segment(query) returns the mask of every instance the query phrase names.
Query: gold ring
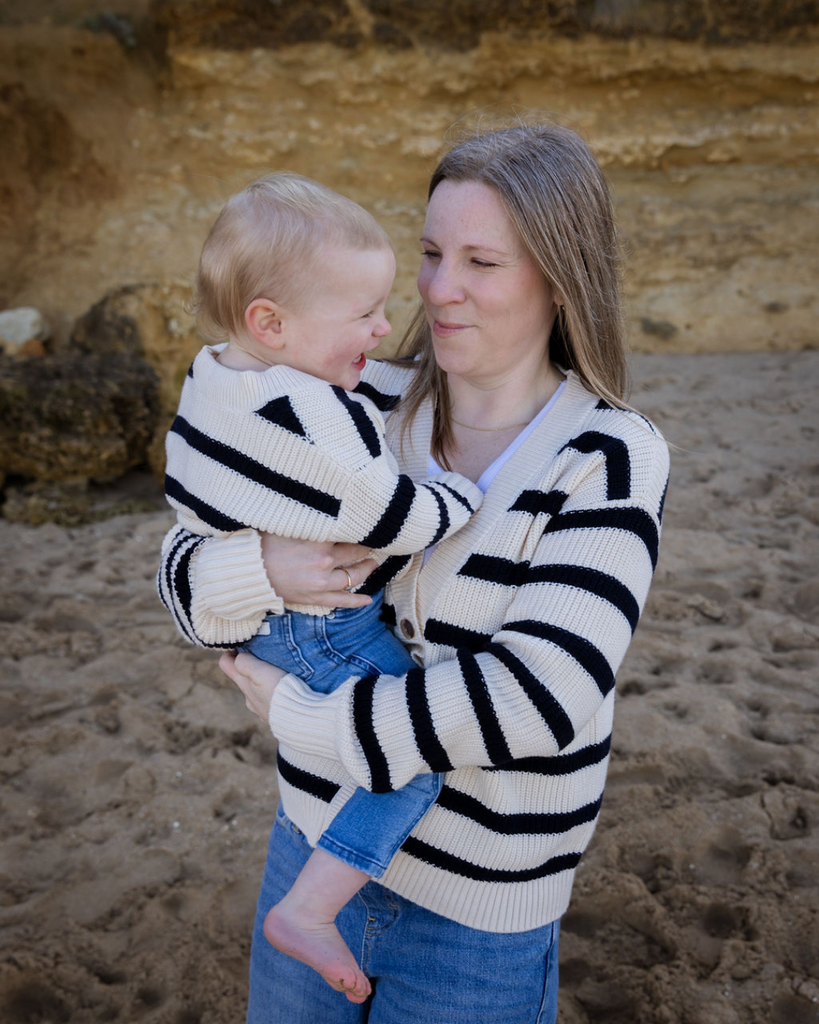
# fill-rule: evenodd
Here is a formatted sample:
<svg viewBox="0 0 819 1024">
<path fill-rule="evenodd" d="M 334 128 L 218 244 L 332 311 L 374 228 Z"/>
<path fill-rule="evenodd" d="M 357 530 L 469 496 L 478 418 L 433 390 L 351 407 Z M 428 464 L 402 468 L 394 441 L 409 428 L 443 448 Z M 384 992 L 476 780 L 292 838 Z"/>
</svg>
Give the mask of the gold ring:
<svg viewBox="0 0 819 1024">
<path fill-rule="evenodd" d="M 345 574 L 347 578 L 348 583 L 347 587 L 344 588 L 346 592 L 351 592 L 353 588 L 353 582 L 351 577 L 348 571 L 345 567 L 339 567 Z"/>
</svg>

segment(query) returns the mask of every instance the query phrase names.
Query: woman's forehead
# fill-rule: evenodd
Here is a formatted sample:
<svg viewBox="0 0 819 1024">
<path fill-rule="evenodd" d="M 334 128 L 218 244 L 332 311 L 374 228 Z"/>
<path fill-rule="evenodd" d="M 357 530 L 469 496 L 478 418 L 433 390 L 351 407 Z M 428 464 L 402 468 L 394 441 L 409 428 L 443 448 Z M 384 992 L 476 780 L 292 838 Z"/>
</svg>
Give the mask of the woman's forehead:
<svg viewBox="0 0 819 1024">
<path fill-rule="evenodd" d="M 519 248 L 520 243 L 518 234 L 498 194 L 488 186 L 475 181 L 459 182 L 444 180 L 436 189 L 429 202 L 423 236 L 425 240 L 437 240 L 438 233 L 444 235 L 461 249 L 491 248 L 499 252 L 508 252 Z"/>
</svg>

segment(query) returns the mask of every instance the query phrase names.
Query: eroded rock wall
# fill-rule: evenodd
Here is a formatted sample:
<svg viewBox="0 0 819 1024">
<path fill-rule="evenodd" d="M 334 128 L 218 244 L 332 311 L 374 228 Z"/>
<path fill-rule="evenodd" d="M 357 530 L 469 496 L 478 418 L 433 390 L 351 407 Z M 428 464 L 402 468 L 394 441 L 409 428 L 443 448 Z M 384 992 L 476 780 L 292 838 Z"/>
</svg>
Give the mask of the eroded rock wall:
<svg viewBox="0 0 819 1024">
<path fill-rule="evenodd" d="M 429 170 L 453 125 L 487 122 L 522 111 L 544 111 L 578 128 L 589 140 L 613 183 L 623 235 L 630 254 L 627 293 L 632 340 L 636 348 L 709 349 L 800 347 L 815 343 L 815 286 L 808 257 L 816 235 L 819 45 L 812 40 L 815 4 L 719 5 L 719 12 L 693 3 L 641 3 L 391 4 L 386 0 L 330 0 L 317 4 L 158 0 L 141 11 L 161 49 L 162 68 L 112 35 L 61 25 L 0 25 L 0 114 L 8 143 L 0 157 L 4 236 L 0 305 L 41 305 L 64 339 L 74 319 L 112 288 L 149 282 L 186 287 L 205 232 L 227 194 L 261 171 L 286 167 L 318 178 L 364 202 L 387 226 L 399 252 L 399 278 L 391 308 L 399 330 L 414 299 L 415 252 Z M 390 42 L 381 24 L 406 34 L 407 45 Z M 459 31 L 469 31 L 469 48 L 453 49 Z M 704 44 L 702 38 L 729 39 L 735 46 Z"/>
<path fill-rule="evenodd" d="M 578 129 L 589 140 L 612 184 L 628 260 L 625 293 L 631 342 L 636 350 L 701 351 L 814 347 L 819 306 L 814 258 L 818 225 L 819 37 L 815 2 L 707 5 L 706 0 L 477 3 L 328 0 L 263 4 L 258 0 L 129 0 L 115 24 L 100 3 L 67 0 L 41 8 L 12 1 L 0 19 L 0 124 L 7 144 L 0 149 L 0 307 L 35 306 L 54 327 L 54 350 L 69 346 L 75 320 L 106 295 L 128 292 L 149 361 L 159 377 L 164 428 L 185 367 L 199 345 L 184 303 L 205 234 L 227 196 L 262 171 L 287 168 L 319 179 L 366 205 L 384 224 L 394 241 L 400 267 L 389 309 L 396 329 L 382 351 L 390 355 L 416 302 L 415 282 L 426 182 L 443 144 L 461 129 L 540 111 Z"/>
<path fill-rule="evenodd" d="M 816 0 L 758 0 L 753 4 L 738 0 L 568 0 L 358 0 L 276 0 L 276 4 L 260 0 L 155 0 L 150 5 L 152 21 L 177 44 L 223 48 L 278 48 L 304 42 L 328 42 L 349 50 L 370 43 L 394 49 L 432 45 L 438 49 L 468 51 L 478 46 L 484 32 L 503 32 L 519 37 L 554 35 L 575 36 L 592 32 L 605 37 L 624 38 L 638 34 L 710 43 L 769 42 L 775 38 L 792 42 L 818 22 Z"/>
</svg>

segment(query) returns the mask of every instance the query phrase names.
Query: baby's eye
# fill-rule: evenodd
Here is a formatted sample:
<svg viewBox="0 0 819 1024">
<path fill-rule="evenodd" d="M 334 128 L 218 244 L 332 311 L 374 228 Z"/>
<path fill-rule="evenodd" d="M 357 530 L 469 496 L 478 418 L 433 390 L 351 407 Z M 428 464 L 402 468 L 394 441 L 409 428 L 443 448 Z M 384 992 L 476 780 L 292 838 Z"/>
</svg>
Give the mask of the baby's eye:
<svg viewBox="0 0 819 1024">
<path fill-rule="evenodd" d="M 375 314 L 375 310 L 371 310 L 362 315 L 362 319 L 366 318 L 370 318 Z"/>
</svg>

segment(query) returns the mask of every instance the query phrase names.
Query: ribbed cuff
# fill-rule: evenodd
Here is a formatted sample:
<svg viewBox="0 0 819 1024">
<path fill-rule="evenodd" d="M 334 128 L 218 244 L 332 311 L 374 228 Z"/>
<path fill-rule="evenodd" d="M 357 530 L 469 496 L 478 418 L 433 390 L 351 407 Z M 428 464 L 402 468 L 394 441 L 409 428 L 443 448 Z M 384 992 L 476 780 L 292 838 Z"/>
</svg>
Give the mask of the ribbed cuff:
<svg viewBox="0 0 819 1024">
<path fill-rule="evenodd" d="M 480 508 L 484 497 L 483 492 L 473 483 L 459 474 L 447 471 L 429 478 L 432 481 L 447 485 L 458 492 L 467 500 L 474 511 Z"/>
<path fill-rule="evenodd" d="M 228 620 L 240 620 L 263 618 L 267 613 L 282 614 L 284 605 L 271 586 L 262 559 L 260 535 L 253 529 L 245 529 L 222 538 L 209 538 L 197 554 L 195 588 L 197 602 L 208 609 L 215 615 Z"/>
<path fill-rule="evenodd" d="M 351 682 L 346 682 L 330 694 L 320 694 L 313 691 L 297 676 L 288 673 L 279 683 L 271 701 L 269 717 L 270 728 L 279 741 L 303 753 L 339 761 L 339 724 L 347 713 L 350 699 Z"/>
</svg>

